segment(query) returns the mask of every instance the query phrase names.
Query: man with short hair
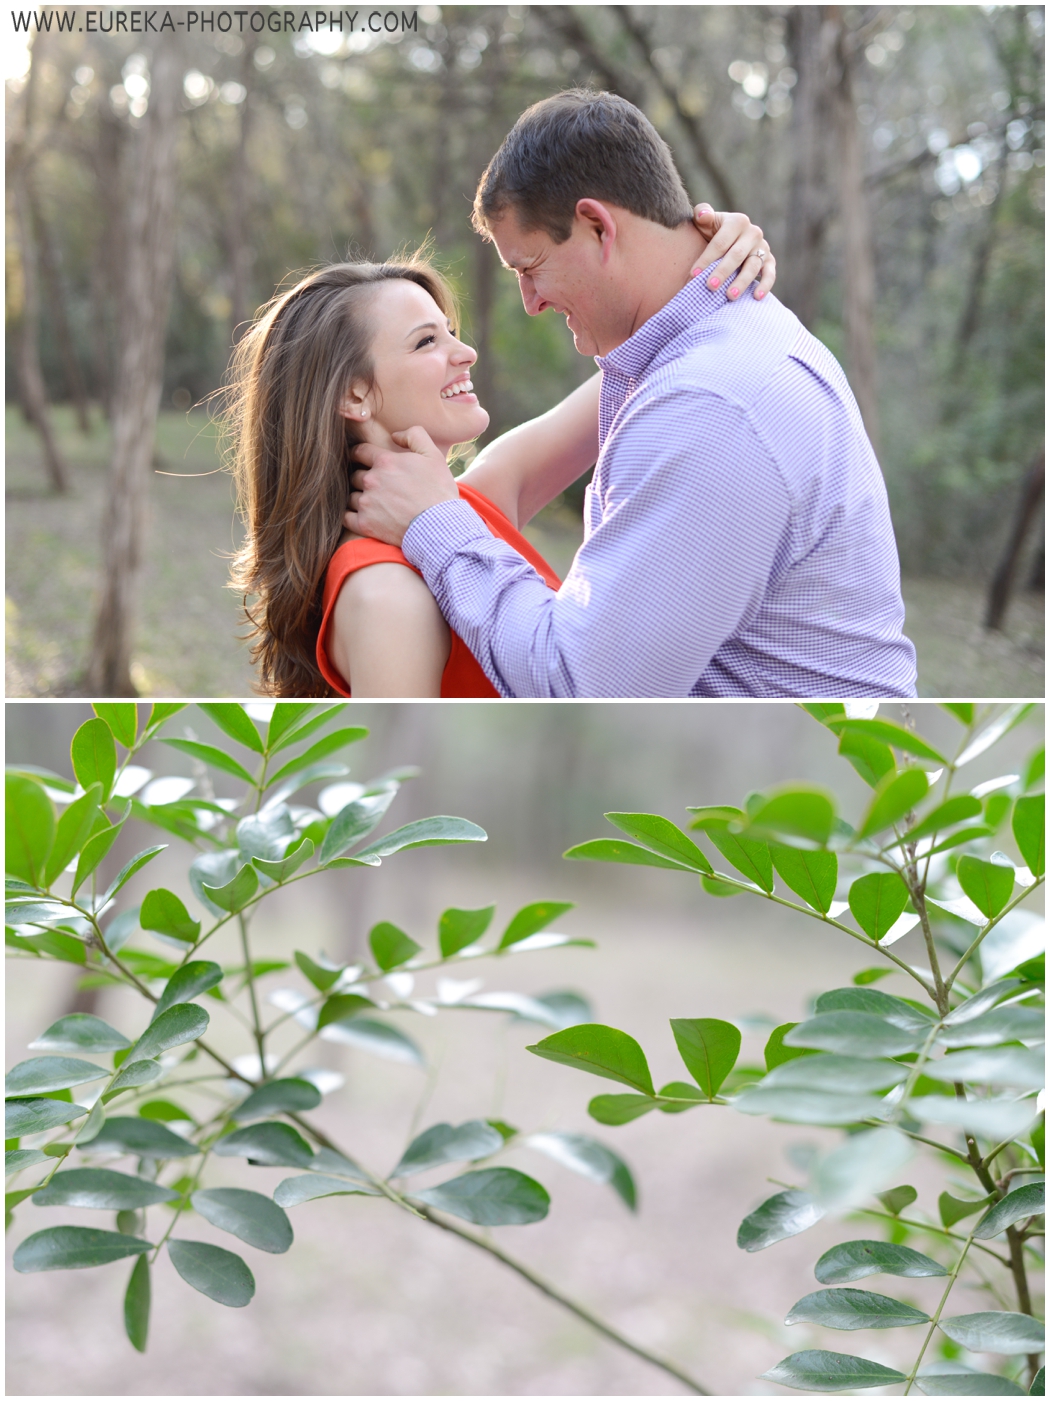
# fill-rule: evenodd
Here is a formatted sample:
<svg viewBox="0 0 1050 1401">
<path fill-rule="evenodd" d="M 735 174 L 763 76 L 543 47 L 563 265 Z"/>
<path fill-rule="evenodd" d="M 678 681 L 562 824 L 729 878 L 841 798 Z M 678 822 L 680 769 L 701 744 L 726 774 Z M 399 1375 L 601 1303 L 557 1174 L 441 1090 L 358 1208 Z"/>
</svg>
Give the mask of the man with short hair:
<svg viewBox="0 0 1050 1401">
<path fill-rule="evenodd" d="M 774 298 L 742 298 L 688 274 L 704 244 L 667 146 L 639 109 L 613 94 L 574 90 L 537 103 L 522 115 L 482 176 L 475 203 L 474 225 L 516 273 L 527 313 L 564 313 L 579 353 L 595 356 L 601 369 L 600 452 L 585 504 L 585 539 L 561 588 L 555 594 L 511 547 L 491 536 L 457 494 L 440 454 L 357 449 L 372 471 L 354 473 L 351 528 L 397 545 L 421 572 L 453 630 L 464 639 L 501 695 L 524 697 L 899 697 L 915 695 L 915 650 L 904 636 L 898 562 L 883 480 L 847 382 L 834 357 Z"/>
</svg>

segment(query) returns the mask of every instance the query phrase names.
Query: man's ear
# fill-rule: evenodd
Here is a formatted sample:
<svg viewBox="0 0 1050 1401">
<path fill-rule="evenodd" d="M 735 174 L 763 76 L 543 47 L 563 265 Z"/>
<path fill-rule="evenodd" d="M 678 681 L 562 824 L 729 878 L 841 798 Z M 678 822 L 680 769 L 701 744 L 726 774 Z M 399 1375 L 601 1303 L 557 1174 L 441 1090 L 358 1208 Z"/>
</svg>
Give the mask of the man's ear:
<svg viewBox="0 0 1050 1401">
<path fill-rule="evenodd" d="M 600 246 L 601 261 L 603 265 L 608 262 L 614 248 L 617 236 L 617 222 L 611 209 L 600 201 L 590 198 L 585 198 L 578 201 L 575 208 L 575 217 L 582 221 L 587 236 L 595 240 Z"/>
</svg>

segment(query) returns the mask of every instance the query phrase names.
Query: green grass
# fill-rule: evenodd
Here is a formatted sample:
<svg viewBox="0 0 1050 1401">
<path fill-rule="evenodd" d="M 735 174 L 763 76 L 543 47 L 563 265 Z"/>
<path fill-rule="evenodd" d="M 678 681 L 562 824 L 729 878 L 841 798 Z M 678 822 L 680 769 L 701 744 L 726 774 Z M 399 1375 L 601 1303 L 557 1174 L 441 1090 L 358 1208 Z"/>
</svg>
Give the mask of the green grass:
<svg viewBox="0 0 1050 1401">
<path fill-rule="evenodd" d="M 158 426 L 158 454 L 150 484 L 150 517 L 145 536 L 133 672 L 139 691 L 146 696 L 249 696 L 252 692 L 252 670 L 245 645 L 238 638 L 241 622 L 237 598 L 225 585 L 228 557 L 239 539 L 231 481 L 218 467 L 214 433 L 204 413 L 163 412 Z M 92 436 L 78 434 L 71 411 L 61 406 L 53 411 L 59 442 L 69 466 L 72 488 L 66 497 L 49 494 L 37 440 L 17 409 L 7 409 L 7 696 L 81 695 L 100 584 L 109 434 L 96 410 Z M 919 650 L 919 695 L 931 697 L 1041 697 L 1044 693 L 1042 598 L 1019 593 L 1011 603 L 1004 633 L 989 634 L 981 628 L 984 582 L 915 578 L 905 580 L 906 628 Z M 581 535 L 579 520 L 557 502 L 528 527 L 528 536 L 564 578 Z"/>
</svg>

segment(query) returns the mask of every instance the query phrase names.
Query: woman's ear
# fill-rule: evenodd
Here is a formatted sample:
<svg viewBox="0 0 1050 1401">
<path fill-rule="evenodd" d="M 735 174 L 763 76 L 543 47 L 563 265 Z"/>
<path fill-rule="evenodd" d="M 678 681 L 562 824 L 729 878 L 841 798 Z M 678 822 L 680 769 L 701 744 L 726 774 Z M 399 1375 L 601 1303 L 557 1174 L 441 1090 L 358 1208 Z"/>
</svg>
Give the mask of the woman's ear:
<svg viewBox="0 0 1050 1401">
<path fill-rule="evenodd" d="M 343 417 L 356 422 L 366 422 L 370 416 L 371 410 L 369 401 L 370 397 L 368 388 L 362 381 L 355 381 L 347 390 L 340 405 L 340 412 Z"/>
</svg>

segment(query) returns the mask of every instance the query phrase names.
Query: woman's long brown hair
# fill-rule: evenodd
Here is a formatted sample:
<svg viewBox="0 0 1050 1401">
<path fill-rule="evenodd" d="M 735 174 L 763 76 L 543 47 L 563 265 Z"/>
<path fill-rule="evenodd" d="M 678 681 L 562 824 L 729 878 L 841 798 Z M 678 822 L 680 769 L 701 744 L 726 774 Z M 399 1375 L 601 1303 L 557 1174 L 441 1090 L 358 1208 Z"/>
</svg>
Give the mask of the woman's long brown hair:
<svg viewBox="0 0 1050 1401">
<path fill-rule="evenodd" d="M 242 594 L 261 693 L 277 696 L 323 697 L 332 694 L 315 661 L 325 571 L 342 534 L 356 434 L 339 410 L 353 381 L 374 384 L 372 357 L 374 291 L 381 282 L 403 278 L 423 287 L 451 320 L 455 321 L 455 297 L 445 279 L 419 253 L 399 263 L 338 263 L 313 272 L 265 305 L 234 351 L 226 387 L 223 421 L 228 457 L 246 526 L 245 541 L 232 562 L 230 586 Z"/>
</svg>

